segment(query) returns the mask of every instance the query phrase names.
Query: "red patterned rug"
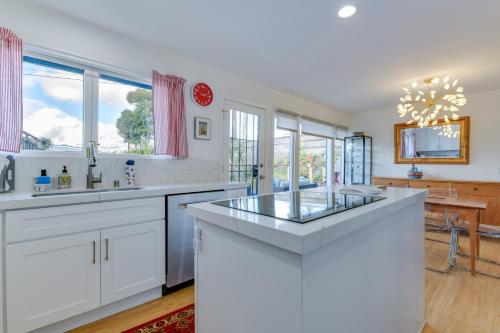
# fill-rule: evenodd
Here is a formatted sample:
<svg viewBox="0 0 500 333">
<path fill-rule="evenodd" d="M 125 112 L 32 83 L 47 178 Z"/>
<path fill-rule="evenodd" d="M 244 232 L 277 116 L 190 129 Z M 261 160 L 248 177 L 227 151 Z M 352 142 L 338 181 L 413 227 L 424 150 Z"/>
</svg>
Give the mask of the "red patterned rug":
<svg viewBox="0 0 500 333">
<path fill-rule="evenodd" d="M 194 316 L 195 312 L 194 307 L 194 303 L 185 307 L 135 327 L 127 330 L 121 333 L 194 333 L 195 329 Z"/>
</svg>

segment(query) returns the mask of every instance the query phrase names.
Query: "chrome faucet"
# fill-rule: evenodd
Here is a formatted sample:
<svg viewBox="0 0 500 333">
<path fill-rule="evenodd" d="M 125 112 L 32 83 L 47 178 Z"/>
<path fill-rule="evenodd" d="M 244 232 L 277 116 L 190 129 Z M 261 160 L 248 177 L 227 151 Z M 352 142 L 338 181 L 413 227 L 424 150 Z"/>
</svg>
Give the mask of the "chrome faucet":
<svg viewBox="0 0 500 333">
<path fill-rule="evenodd" d="M 95 183 L 101 183 L 102 181 L 102 171 L 100 174 L 98 178 L 93 177 L 92 168 L 96 167 L 96 159 L 95 155 L 97 144 L 95 141 L 89 141 L 89 147 L 86 149 L 88 162 L 87 184 L 87 189 L 93 189 Z"/>
</svg>

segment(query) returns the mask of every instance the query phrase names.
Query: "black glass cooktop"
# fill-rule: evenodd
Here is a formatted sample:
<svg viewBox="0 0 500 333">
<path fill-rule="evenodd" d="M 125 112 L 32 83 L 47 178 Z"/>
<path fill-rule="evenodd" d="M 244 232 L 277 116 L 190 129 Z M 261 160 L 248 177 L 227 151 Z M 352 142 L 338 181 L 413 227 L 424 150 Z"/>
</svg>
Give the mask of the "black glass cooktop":
<svg viewBox="0 0 500 333">
<path fill-rule="evenodd" d="M 328 192 L 303 190 L 301 191 L 294 191 L 245 197 L 227 200 L 213 202 L 213 204 L 282 219 L 293 222 L 300 223 L 306 223 L 319 218 L 338 213 L 384 199 L 382 196 L 366 196 L 347 194 L 341 194 Z"/>
</svg>

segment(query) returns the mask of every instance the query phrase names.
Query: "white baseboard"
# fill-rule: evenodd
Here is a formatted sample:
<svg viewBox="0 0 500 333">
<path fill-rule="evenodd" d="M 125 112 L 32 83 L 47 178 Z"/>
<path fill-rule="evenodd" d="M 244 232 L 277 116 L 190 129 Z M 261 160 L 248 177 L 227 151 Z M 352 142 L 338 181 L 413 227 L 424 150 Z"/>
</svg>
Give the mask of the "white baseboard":
<svg viewBox="0 0 500 333">
<path fill-rule="evenodd" d="M 162 295 L 162 291 L 161 287 L 159 287 L 128 298 L 82 314 L 50 325 L 30 332 L 31 333 L 62 333 L 104 318 L 116 313 L 121 312 L 141 304 L 143 304 L 152 300 L 160 298 Z"/>
</svg>

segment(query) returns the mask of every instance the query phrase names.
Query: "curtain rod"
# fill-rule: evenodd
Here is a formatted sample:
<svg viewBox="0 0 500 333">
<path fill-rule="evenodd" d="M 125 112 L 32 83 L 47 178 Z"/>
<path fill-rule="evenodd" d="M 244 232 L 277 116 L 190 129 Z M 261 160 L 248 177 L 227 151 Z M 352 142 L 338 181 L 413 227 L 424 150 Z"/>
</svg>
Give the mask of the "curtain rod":
<svg viewBox="0 0 500 333">
<path fill-rule="evenodd" d="M 322 120 L 312 117 L 308 116 L 295 112 L 279 108 L 277 108 L 276 111 L 277 112 L 283 113 L 291 116 L 298 117 L 303 119 L 312 121 L 320 123 L 326 125 L 335 127 L 340 129 L 347 130 L 348 130 L 348 127 L 334 123 Z"/>
</svg>

